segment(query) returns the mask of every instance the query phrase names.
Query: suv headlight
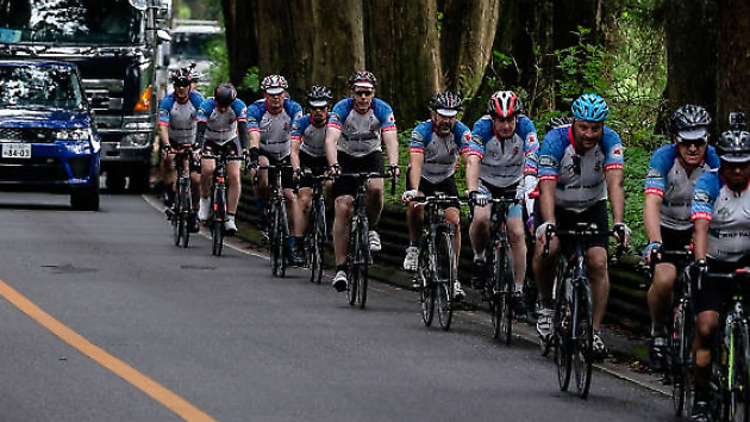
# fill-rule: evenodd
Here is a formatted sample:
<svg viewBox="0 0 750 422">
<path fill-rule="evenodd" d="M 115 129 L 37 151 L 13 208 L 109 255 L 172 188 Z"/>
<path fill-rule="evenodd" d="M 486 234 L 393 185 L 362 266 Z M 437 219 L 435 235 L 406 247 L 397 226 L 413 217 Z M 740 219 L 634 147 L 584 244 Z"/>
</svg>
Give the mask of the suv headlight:
<svg viewBox="0 0 750 422">
<path fill-rule="evenodd" d="M 84 129 L 62 130 L 58 132 L 57 137 L 58 140 L 71 141 L 87 141 L 91 138 L 92 134 L 89 128 Z"/>
</svg>

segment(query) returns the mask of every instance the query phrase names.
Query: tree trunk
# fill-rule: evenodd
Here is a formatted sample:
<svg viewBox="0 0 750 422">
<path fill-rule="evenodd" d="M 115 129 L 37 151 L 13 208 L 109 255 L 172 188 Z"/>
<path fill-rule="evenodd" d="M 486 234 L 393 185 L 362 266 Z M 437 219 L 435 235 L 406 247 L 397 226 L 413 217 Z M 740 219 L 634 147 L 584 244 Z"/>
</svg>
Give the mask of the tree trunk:
<svg viewBox="0 0 750 422">
<path fill-rule="evenodd" d="M 411 127 L 415 121 L 425 119 L 429 97 L 440 88 L 440 66 L 437 37 L 436 4 L 435 0 L 364 0 L 365 20 L 365 48 L 367 55 L 366 67 L 378 77 L 378 96 L 393 106 L 402 129 Z"/>
<path fill-rule="evenodd" d="M 361 1 L 352 1 L 346 7 L 342 7 L 341 2 L 336 0 L 312 0 L 312 21 L 314 21 L 314 56 L 312 72 L 312 82 L 316 84 L 325 84 L 332 88 L 337 98 L 349 95 L 349 90 L 346 84 L 347 76 L 355 70 L 365 68 L 365 54 L 363 9 Z"/>
<path fill-rule="evenodd" d="M 720 22 L 718 40 L 718 114 L 714 117 L 718 127 L 722 130 L 727 128 L 728 112 L 741 110 L 750 116 L 750 67 L 750 1 L 744 0 L 721 0 Z"/>
<path fill-rule="evenodd" d="M 242 82 L 248 68 L 258 63 L 259 50 L 254 28 L 255 18 L 255 0 L 246 1 L 238 0 L 222 0 L 222 7 L 223 11 L 230 77 L 231 81 L 237 86 Z M 253 98 L 251 92 L 239 92 L 240 96 L 245 99 Z"/>
<path fill-rule="evenodd" d="M 473 95 L 480 86 L 487 66 L 491 59 L 495 35 L 498 25 L 498 19 L 501 1 L 495 0 L 445 0 L 444 20 L 440 38 L 440 49 L 443 69 L 445 73 L 445 84 L 448 89 L 461 92 L 467 96 Z M 504 21 L 503 25 L 520 17 L 520 13 L 510 20 Z"/>
<path fill-rule="evenodd" d="M 715 117 L 716 107 L 717 35 L 717 23 L 718 11 L 714 0 L 667 0 L 666 36 L 668 71 L 668 80 L 666 91 L 669 112 L 684 104 L 696 104 L 706 107 L 711 115 Z"/>
</svg>

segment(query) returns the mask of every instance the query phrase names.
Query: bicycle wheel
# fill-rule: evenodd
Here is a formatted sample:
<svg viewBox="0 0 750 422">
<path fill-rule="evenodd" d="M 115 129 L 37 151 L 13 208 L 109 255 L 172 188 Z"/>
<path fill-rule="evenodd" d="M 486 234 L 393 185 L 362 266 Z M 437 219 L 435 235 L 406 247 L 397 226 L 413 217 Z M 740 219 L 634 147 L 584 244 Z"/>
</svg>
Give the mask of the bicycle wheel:
<svg viewBox="0 0 750 422">
<path fill-rule="evenodd" d="M 495 315 L 493 319 L 494 327 L 493 337 L 500 340 L 507 345 L 511 343 L 513 319 L 513 294 L 515 282 L 511 263 L 507 248 L 503 247 L 498 247 L 495 251 L 495 267 L 493 270 L 493 279 L 499 283 L 495 296 L 497 297 Z"/>
<path fill-rule="evenodd" d="M 348 271 L 347 296 L 350 306 L 354 306 L 357 300 L 358 282 L 359 271 L 358 270 L 356 261 L 357 257 L 356 253 L 359 249 L 360 237 L 355 229 L 358 225 L 355 217 L 350 222 L 350 229 L 348 243 L 347 266 Z"/>
<path fill-rule="evenodd" d="M 357 256 L 356 260 L 358 264 L 355 269 L 357 282 L 357 302 L 361 310 L 364 309 L 367 301 L 368 279 L 368 268 L 370 257 L 369 234 L 368 223 L 365 217 L 360 220 L 360 226 L 358 231 L 360 239 L 358 240 Z"/>
<path fill-rule="evenodd" d="M 310 281 L 316 283 L 320 284 L 322 279 L 323 267 L 323 255 L 325 236 L 326 236 L 325 229 L 325 214 L 320 210 L 319 206 L 314 206 L 311 214 L 312 218 L 312 227 L 310 231 L 310 235 L 308 245 L 308 257 L 311 269 L 311 277 Z"/>
<path fill-rule="evenodd" d="M 742 323 L 735 325 L 731 331 L 732 343 L 730 351 L 729 383 L 728 420 L 734 422 L 746 422 L 750 421 L 750 414 L 748 406 L 750 406 L 750 385 L 748 382 L 748 359 L 750 359 L 750 349 L 748 343 L 748 327 Z"/>
<path fill-rule="evenodd" d="M 279 247 L 278 243 L 279 237 L 278 233 L 279 229 L 278 224 L 278 217 L 276 209 L 278 207 L 275 201 L 272 201 L 270 205 L 269 220 L 268 245 L 270 260 L 270 264 L 272 275 L 277 276 L 279 268 L 278 269 L 279 257 Z"/>
<path fill-rule="evenodd" d="M 183 179 L 180 188 L 180 194 L 177 196 L 180 203 L 180 221 L 179 226 L 181 241 L 181 246 L 184 248 L 188 248 L 190 236 L 189 224 L 190 212 L 192 208 L 191 200 L 190 183 L 189 179 Z"/>
<path fill-rule="evenodd" d="M 555 315 L 554 320 L 554 332 L 553 337 L 555 349 L 554 358 L 557 368 L 558 386 L 561 391 L 567 391 L 569 385 L 571 374 L 571 355 L 572 315 L 569 300 L 565 293 L 565 285 L 568 281 L 563 276 L 557 280 L 556 287 Z"/>
<path fill-rule="evenodd" d="M 437 237 L 435 267 L 434 277 L 434 282 L 437 289 L 436 302 L 436 306 L 438 313 L 438 319 L 442 329 L 446 331 L 450 329 L 453 312 L 453 299 L 455 288 L 454 284 L 457 279 L 456 260 L 452 235 L 448 231 L 444 230 L 439 232 Z"/>
<path fill-rule="evenodd" d="M 592 374 L 593 354 L 593 319 L 590 292 L 582 280 L 582 285 L 578 287 L 574 297 L 574 315 L 576 319 L 575 330 L 573 334 L 573 353 L 572 358 L 576 381 L 576 385 L 579 396 L 583 399 L 587 398 L 589 392 Z"/>
<path fill-rule="evenodd" d="M 279 220 L 278 219 L 279 229 L 278 233 L 280 237 L 279 246 L 280 244 L 279 251 L 278 272 L 277 276 L 281 278 L 285 277 L 287 262 L 287 252 L 291 253 L 288 249 L 287 239 L 289 238 L 289 232 L 286 206 L 282 200 L 279 206 L 278 205 Z"/>
<path fill-rule="evenodd" d="M 693 393 L 691 381 L 691 375 L 693 364 L 692 354 L 693 350 L 693 339 L 694 327 L 691 310 L 684 302 L 680 301 L 674 311 L 673 333 L 670 339 L 670 351 L 671 361 L 670 370 L 672 389 L 673 408 L 676 416 L 690 415 L 693 398 Z"/>
<path fill-rule="evenodd" d="M 215 256 L 221 256 L 223 249 L 223 224 L 225 217 L 225 198 L 223 190 L 220 188 L 215 189 L 214 208 L 214 215 L 212 219 L 212 254 Z"/>
<path fill-rule="evenodd" d="M 170 221 L 172 226 L 173 232 L 173 238 L 175 246 L 179 246 L 181 242 L 181 237 L 182 233 L 180 225 L 181 215 L 181 203 L 178 192 L 176 199 L 175 197 L 174 205 L 171 211 L 170 217 Z"/>
<path fill-rule="evenodd" d="M 420 243 L 417 270 L 415 274 L 419 287 L 421 310 L 422 319 L 425 325 L 429 327 L 433 321 L 435 306 L 435 299 L 436 293 L 430 272 L 429 251 L 424 236 Z"/>
<path fill-rule="evenodd" d="M 564 296 L 564 280 L 567 268 L 567 262 L 560 254 L 556 259 L 553 268 L 554 268 L 553 289 L 553 307 L 555 311 L 555 316 L 553 320 L 553 332 L 547 339 L 540 336 L 538 340 L 540 349 L 541 356 L 548 356 L 550 350 L 556 343 L 555 333 L 557 321 L 558 302 L 557 298 Z"/>
</svg>

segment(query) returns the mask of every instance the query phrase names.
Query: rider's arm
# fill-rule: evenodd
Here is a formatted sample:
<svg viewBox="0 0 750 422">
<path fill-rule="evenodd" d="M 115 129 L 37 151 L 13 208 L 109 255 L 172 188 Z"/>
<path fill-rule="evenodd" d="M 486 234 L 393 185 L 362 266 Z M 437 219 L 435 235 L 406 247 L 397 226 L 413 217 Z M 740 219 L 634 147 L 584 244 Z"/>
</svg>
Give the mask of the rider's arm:
<svg viewBox="0 0 750 422">
<path fill-rule="evenodd" d="M 326 130 L 325 144 L 325 148 L 326 156 L 329 166 L 332 166 L 338 164 L 337 155 L 337 151 L 338 141 L 341 135 L 341 129 L 329 125 Z"/>
<path fill-rule="evenodd" d="M 197 125 L 196 138 L 196 143 L 200 146 L 202 147 L 204 143 L 204 139 L 205 133 L 207 126 L 207 122 L 203 121 L 198 121 Z"/>
<path fill-rule="evenodd" d="M 612 169 L 605 172 L 605 175 L 607 184 L 607 188 L 613 215 L 613 220 L 614 224 L 620 223 L 624 223 L 624 202 L 623 169 Z"/>
<path fill-rule="evenodd" d="M 477 154 L 469 154 L 467 158 L 466 173 L 466 178 L 468 191 L 471 192 L 478 190 L 478 183 L 479 175 L 481 164 L 482 156 Z"/>
<path fill-rule="evenodd" d="M 709 224 L 709 220 L 705 219 L 698 219 L 694 221 L 694 233 L 693 238 L 695 259 L 697 260 L 706 259 L 707 243 L 707 237 Z"/>
<path fill-rule="evenodd" d="M 296 170 L 300 168 L 300 164 L 299 153 L 301 145 L 301 139 L 296 137 L 292 137 L 291 144 L 291 151 L 290 158 L 292 167 Z"/>
<path fill-rule="evenodd" d="M 557 183 L 557 179 L 544 179 L 539 182 L 539 186 L 540 194 L 538 199 L 539 201 L 541 217 L 542 217 L 542 222 L 548 222 L 555 223 L 555 194 Z"/>
<path fill-rule="evenodd" d="M 390 165 L 398 165 L 399 154 L 398 149 L 398 141 L 397 132 L 394 126 L 393 130 L 384 131 L 382 134 L 382 139 L 385 144 Z"/>
<path fill-rule="evenodd" d="M 160 146 L 163 147 L 169 144 L 168 126 L 160 124 L 159 125 L 158 131 L 160 142 Z"/>
<path fill-rule="evenodd" d="M 660 216 L 663 199 L 660 195 L 647 193 L 646 192 L 643 210 L 643 219 L 646 232 L 649 242 L 656 242 L 663 243 L 662 240 L 660 226 Z"/>
<path fill-rule="evenodd" d="M 409 173 L 410 183 L 413 190 L 418 190 L 420 182 L 424 160 L 424 154 L 419 152 L 410 152 L 410 166 L 411 168 Z"/>
<path fill-rule="evenodd" d="M 237 124 L 240 143 L 243 149 L 243 150 L 247 149 L 248 142 L 247 123 L 244 121 L 238 121 Z"/>
</svg>

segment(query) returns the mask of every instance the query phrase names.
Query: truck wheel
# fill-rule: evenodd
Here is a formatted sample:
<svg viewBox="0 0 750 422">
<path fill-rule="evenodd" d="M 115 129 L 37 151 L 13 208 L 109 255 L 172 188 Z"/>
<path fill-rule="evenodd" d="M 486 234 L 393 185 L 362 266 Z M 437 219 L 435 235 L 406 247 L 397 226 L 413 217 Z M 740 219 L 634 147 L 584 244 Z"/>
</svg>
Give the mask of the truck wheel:
<svg viewBox="0 0 750 422">
<path fill-rule="evenodd" d="M 125 175 L 119 172 L 112 171 L 108 171 L 106 178 L 106 187 L 110 190 L 114 192 L 121 192 L 125 187 L 126 182 Z"/>
</svg>

